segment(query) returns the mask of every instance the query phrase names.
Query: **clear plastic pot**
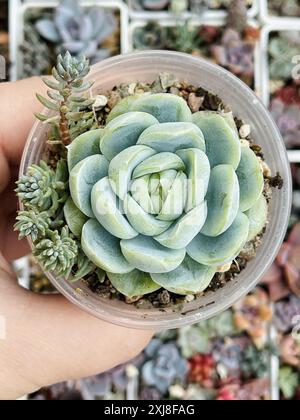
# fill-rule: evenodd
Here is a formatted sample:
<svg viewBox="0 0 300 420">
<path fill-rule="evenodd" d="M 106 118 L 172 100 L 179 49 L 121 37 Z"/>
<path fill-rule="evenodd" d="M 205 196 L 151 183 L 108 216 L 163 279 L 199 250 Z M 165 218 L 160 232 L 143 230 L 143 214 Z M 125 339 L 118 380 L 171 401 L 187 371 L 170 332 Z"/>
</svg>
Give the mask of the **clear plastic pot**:
<svg viewBox="0 0 300 420">
<path fill-rule="evenodd" d="M 82 282 L 71 284 L 63 278 L 58 278 L 52 273 L 46 273 L 54 286 L 73 303 L 93 315 L 109 322 L 128 327 L 143 329 L 170 329 L 197 322 L 214 316 L 225 310 L 250 291 L 258 282 L 271 265 L 277 254 L 284 238 L 288 223 L 291 206 L 292 187 L 289 163 L 283 141 L 277 128 L 265 107 L 250 89 L 241 81 L 225 70 L 204 60 L 180 53 L 160 51 L 150 51 L 111 58 L 94 66 L 89 77 L 96 81 L 93 90 L 98 93 L 103 93 L 121 83 L 143 82 L 152 81 L 162 72 L 173 73 L 179 78 L 212 91 L 220 96 L 232 109 L 235 115 L 251 125 L 254 141 L 262 146 L 265 157 L 273 173 L 279 172 L 284 180 L 283 190 L 274 190 L 267 231 L 255 258 L 237 278 L 226 284 L 223 288 L 199 298 L 178 308 L 143 310 L 116 300 L 106 300 L 96 295 Z M 32 130 L 25 148 L 20 173 L 24 175 L 31 164 L 39 162 L 45 143 L 46 126 L 38 122 Z"/>
</svg>

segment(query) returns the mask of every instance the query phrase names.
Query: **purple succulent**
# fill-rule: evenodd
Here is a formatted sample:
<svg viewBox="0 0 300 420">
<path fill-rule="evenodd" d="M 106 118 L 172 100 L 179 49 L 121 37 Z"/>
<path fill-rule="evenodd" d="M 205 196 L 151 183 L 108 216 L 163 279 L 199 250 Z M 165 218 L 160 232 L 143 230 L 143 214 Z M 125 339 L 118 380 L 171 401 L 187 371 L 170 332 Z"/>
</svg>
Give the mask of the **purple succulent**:
<svg viewBox="0 0 300 420">
<path fill-rule="evenodd" d="M 212 46 L 211 50 L 214 58 L 218 64 L 226 68 L 236 75 L 249 78 L 253 78 L 254 72 L 254 50 L 255 46 L 253 42 L 243 40 L 238 32 L 229 28 L 224 33 L 222 39 L 222 44 L 218 45 Z"/>
<path fill-rule="evenodd" d="M 44 39 L 61 47 L 74 55 L 84 55 L 89 58 L 94 62 L 107 57 L 109 54 L 109 50 L 98 47 L 116 30 L 117 24 L 113 13 L 104 10 L 98 7 L 86 8 L 81 7 L 78 0 L 61 0 L 54 13 L 53 19 L 44 18 L 36 22 L 36 28 L 39 33 Z"/>
<path fill-rule="evenodd" d="M 286 104 L 278 98 L 274 98 L 271 102 L 270 108 L 272 115 L 275 120 L 284 139 L 286 146 L 291 147 L 300 147 L 300 104 Z"/>
</svg>

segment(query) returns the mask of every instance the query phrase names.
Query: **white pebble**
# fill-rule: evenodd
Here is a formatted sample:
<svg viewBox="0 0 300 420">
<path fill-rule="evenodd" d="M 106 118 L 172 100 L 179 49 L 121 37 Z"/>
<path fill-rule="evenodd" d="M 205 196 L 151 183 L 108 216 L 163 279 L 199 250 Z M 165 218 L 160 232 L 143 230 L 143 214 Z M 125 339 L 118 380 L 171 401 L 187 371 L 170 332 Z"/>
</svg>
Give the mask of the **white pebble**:
<svg viewBox="0 0 300 420">
<path fill-rule="evenodd" d="M 100 109 L 106 106 L 108 102 L 108 100 L 106 96 L 102 95 L 97 95 L 95 99 L 95 101 L 93 105 L 94 109 Z"/>
<path fill-rule="evenodd" d="M 242 125 L 239 131 L 239 133 L 242 139 L 243 139 L 247 138 L 250 134 L 251 133 L 251 129 L 250 125 L 246 124 Z"/>
<path fill-rule="evenodd" d="M 224 265 L 217 268 L 217 272 L 222 273 L 228 272 L 230 270 L 232 263 L 232 262 L 229 263 Z"/>
</svg>

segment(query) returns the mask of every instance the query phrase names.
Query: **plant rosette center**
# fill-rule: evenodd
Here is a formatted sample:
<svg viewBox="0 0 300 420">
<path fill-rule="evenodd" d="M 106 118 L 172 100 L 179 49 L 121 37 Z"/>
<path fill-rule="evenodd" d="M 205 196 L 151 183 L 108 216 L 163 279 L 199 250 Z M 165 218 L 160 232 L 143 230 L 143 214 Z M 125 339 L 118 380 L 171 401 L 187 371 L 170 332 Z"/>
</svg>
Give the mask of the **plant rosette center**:
<svg viewBox="0 0 300 420">
<path fill-rule="evenodd" d="M 266 225 L 267 203 L 263 196 L 264 178 L 259 160 L 252 150 L 240 141 L 232 114 L 205 111 L 192 114 L 185 100 L 178 96 L 164 93 L 131 96 L 120 101 L 108 116 L 108 123 L 104 129 L 93 130 L 78 137 L 68 147 L 69 182 L 71 197 L 64 208 L 66 220 L 71 231 L 80 238 L 83 251 L 91 262 L 106 272 L 109 279 L 115 288 L 127 297 L 140 296 L 164 288 L 171 292 L 184 295 L 200 293 L 207 288 L 218 269 L 237 257 L 247 242 L 253 239 Z"/>
</svg>

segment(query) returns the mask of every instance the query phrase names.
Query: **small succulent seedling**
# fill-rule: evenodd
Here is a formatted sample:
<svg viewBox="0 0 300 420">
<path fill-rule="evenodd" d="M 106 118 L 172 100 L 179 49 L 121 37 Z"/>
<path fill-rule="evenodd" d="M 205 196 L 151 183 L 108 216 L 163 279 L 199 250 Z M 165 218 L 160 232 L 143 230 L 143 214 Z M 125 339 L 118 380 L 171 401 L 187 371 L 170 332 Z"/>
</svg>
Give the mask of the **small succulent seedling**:
<svg viewBox="0 0 300 420">
<path fill-rule="evenodd" d="M 209 111 L 201 111 L 193 114 L 183 97 L 168 93 L 132 95 L 118 102 L 109 115 L 105 128 L 91 129 L 91 125 L 76 138 L 71 137 L 73 111 L 63 113 L 61 108 L 82 102 L 71 94 L 72 88 L 87 87 L 89 83 L 80 80 L 88 71 L 88 64 L 85 60 L 79 61 L 68 56 L 59 58 L 57 68 L 53 73 L 58 82 L 46 83 L 59 91 L 55 110 L 60 113 L 58 128 L 63 122 L 62 139 L 67 138 L 67 168 L 63 172 L 60 164 L 54 173 L 45 163 L 30 168 L 28 175 L 19 181 L 17 191 L 27 213 L 20 213 L 17 226 L 22 236 L 31 235 L 35 246 L 35 254 L 46 270 L 52 270 L 56 274 L 77 279 L 96 269 L 104 271 L 114 288 L 129 298 L 146 295 L 161 288 L 180 295 L 196 294 L 205 290 L 220 267 L 232 262 L 240 253 L 247 242 L 253 240 L 262 230 L 267 220 L 267 204 L 263 195 L 264 178 L 259 159 L 247 144 L 240 141 L 232 113 Z M 66 97 L 60 90 L 67 84 L 69 90 Z M 57 220 L 63 223 L 55 229 L 51 225 Z M 53 105 L 42 99 L 44 105 Z"/>
</svg>

